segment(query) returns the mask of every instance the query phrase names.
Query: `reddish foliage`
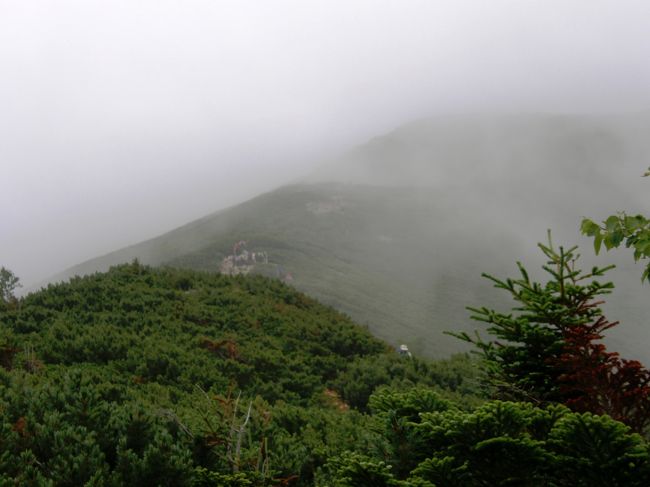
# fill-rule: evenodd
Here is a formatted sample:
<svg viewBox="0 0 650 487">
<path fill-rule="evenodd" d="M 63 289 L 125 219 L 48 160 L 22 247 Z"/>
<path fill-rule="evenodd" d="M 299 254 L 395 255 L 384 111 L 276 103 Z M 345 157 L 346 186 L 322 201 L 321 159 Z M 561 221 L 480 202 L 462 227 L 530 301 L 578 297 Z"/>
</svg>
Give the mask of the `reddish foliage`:
<svg viewBox="0 0 650 487">
<path fill-rule="evenodd" d="M 336 408 L 340 411 L 349 411 L 349 405 L 343 401 L 338 393 L 332 389 L 326 388 L 323 393 L 325 397 L 328 404 Z"/>
<path fill-rule="evenodd" d="M 233 340 L 228 339 L 217 341 L 205 337 L 200 341 L 200 346 L 224 358 L 237 359 L 239 356 L 237 345 Z"/>
<path fill-rule="evenodd" d="M 299 475 L 291 475 L 291 476 L 284 478 L 278 478 L 274 479 L 275 482 L 279 482 L 279 485 L 286 486 L 290 485 L 290 483 L 299 479 Z"/>
<path fill-rule="evenodd" d="M 603 338 L 602 332 L 618 324 L 618 322 L 610 323 L 602 316 L 593 323 L 568 327 L 563 330 L 565 341 L 565 350 L 559 359 L 559 365 L 563 372 L 559 379 L 561 383 L 560 390 L 567 406 L 576 411 L 607 415 L 630 426 L 635 432 L 643 432 L 650 423 L 650 372 L 637 361 L 621 359 L 618 353 L 608 352 L 602 343 L 596 343 Z"/>
<path fill-rule="evenodd" d="M 28 436 L 27 431 L 27 425 L 26 418 L 24 417 L 20 417 L 12 426 L 12 430 L 18 433 L 21 437 L 25 437 Z"/>
</svg>

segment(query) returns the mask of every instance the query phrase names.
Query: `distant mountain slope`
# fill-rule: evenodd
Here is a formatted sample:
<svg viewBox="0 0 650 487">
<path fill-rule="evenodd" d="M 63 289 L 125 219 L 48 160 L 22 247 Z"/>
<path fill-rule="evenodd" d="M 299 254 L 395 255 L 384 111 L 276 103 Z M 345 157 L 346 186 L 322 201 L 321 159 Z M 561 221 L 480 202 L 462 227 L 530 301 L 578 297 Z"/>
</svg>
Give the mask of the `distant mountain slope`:
<svg viewBox="0 0 650 487">
<path fill-rule="evenodd" d="M 539 264 L 535 243 L 545 238 L 546 228 L 552 228 L 558 243 L 583 243 L 587 263 L 616 261 L 624 267 L 612 276 L 623 289 L 610 300 L 611 318 L 625 322 L 614 339 L 621 351 L 650 359 L 645 344 L 650 343 L 650 331 L 644 330 L 642 318 L 649 310 L 647 291 L 639 283 L 640 270 L 632 265 L 630 255 L 608 255 L 595 260 L 588 242 L 579 237 L 578 228 L 581 216 L 599 217 L 620 209 L 648 211 L 647 182 L 638 177 L 650 157 L 650 116 L 640 114 L 624 117 L 515 116 L 505 117 L 461 117 L 416 122 L 360 147 L 315 174 L 308 182 L 285 187 L 213 214 L 151 240 L 93 260 L 67 271 L 64 276 L 104 269 L 110 265 L 138 258 L 144 263 L 218 271 L 222 260 L 232 253 L 233 243 L 246 240 L 249 252 L 267 252 L 270 263 L 256 266 L 253 271 L 288 278 L 297 288 L 344 311 L 393 344 L 405 343 L 420 352 L 439 357 L 460 349 L 460 343 L 442 334 L 442 330 L 475 329 L 477 325 L 468 321 L 465 305 L 509 305 L 479 274 L 485 271 L 501 276 L 514 274 L 516 259 Z"/>
<path fill-rule="evenodd" d="M 423 187 L 484 182 L 503 182 L 504 176 L 509 180 L 529 180 L 543 172 L 562 171 L 569 180 L 577 176 L 595 182 L 615 169 L 618 176 L 628 177 L 639 174 L 639 163 L 643 169 L 648 157 L 648 133 L 650 129 L 650 111 L 635 114 L 611 116 L 546 114 L 451 116 L 420 120 L 403 126 L 386 135 L 378 137 L 350 151 L 339 160 L 325 165 L 312 176 L 312 181 L 330 180 L 350 183 L 395 186 L 419 186 Z"/>
</svg>

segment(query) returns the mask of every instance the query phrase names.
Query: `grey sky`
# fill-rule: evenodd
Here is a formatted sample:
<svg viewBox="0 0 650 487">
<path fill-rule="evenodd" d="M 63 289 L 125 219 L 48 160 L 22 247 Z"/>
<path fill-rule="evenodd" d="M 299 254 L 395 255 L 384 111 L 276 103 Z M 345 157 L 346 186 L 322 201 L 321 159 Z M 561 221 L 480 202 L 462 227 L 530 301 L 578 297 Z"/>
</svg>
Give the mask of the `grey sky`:
<svg viewBox="0 0 650 487">
<path fill-rule="evenodd" d="M 83 260 L 154 235 L 308 172 L 312 163 L 412 119 L 438 113 L 464 111 L 618 112 L 650 109 L 650 2 L 618 0 L 468 1 L 342 1 L 150 0 L 72 1 L 0 0 L 0 264 L 11 268 L 29 284 Z"/>
</svg>

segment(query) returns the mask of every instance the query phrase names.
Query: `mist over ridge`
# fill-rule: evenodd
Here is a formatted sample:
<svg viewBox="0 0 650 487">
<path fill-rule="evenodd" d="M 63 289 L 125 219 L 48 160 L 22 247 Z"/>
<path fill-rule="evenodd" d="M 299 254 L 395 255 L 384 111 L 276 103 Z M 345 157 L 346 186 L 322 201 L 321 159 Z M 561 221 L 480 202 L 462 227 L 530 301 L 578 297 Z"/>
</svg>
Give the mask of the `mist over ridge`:
<svg viewBox="0 0 650 487">
<path fill-rule="evenodd" d="M 505 177 L 521 180 L 560 168 L 577 173 L 590 170 L 609 171 L 623 178 L 639 174 L 638 164 L 643 165 L 647 156 L 646 134 L 650 126 L 650 110 L 636 113 L 611 115 L 547 114 L 541 113 L 450 115 L 422 119 L 403 125 L 384 135 L 378 136 L 350 151 L 340 161 L 324 165 L 312 175 L 312 180 L 351 182 L 358 184 L 420 186 L 430 187 L 453 184 L 465 184 L 477 181 L 503 181 Z"/>
<path fill-rule="evenodd" d="M 578 235 L 581 216 L 601 217 L 619 209 L 634 212 L 648 212 L 646 181 L 639 177 L 650 155 L 650 144 L 645 136 L 650 128 L 650 116 L 646 112 L 628 115 L 482 115 L 443 117 L 413 122 L 359 146 L 304 179 L 204 217 L 168 233 L 72 268 L 56 278 L 92 272 L 136 258 L 145 264 L 178 266 L 217 272 L 237 241 L 246 241 L 250 251 L 267 252 L 271 264 L 251 269 L 270 276 L 291 275 L 291 285 L 345 312 L 391 343 L 408 342 L 419 352 L 440 357 L 462 348 L 454 339 L 441 334 L 445 330 L 473 330 L 477 324 L 469 322 L 465 305 L 508 304 L 480 275 L 484 271 L 503 277 L 516 273 L 515 261 L 523 261 L 536 276 L 542 260 L 535 243 L 546 239 L 546 230 L 551 228 L 556 244 L 580 244 L 585 266 L 615 262 L 619 268 L 610 275 L 619 288 L 608 301 L 607 310 L 626 325 L 612 335 L 619 350 L 644 358 L 650 334 L 643 328 L 643 315 L 648 309 L 645 287 L 639 285 L 640 270 L 624 251 L 594 257 L 591 242 Z"/>
</svg>

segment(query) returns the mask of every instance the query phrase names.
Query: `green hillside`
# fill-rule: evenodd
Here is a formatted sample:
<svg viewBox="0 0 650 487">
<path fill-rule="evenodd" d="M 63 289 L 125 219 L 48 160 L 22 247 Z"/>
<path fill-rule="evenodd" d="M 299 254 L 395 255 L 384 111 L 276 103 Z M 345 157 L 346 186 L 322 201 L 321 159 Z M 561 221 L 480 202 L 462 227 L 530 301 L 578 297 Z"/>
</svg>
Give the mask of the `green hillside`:
<svg viewBox="0 0 650 487">
<path fill-rule="evenodd" d="M 365 408 L 371 391 L 380 384 L 439 385 L 451 395 L 473 391 L 472 364 L 461 358 L 443 365 L 404 359 L 347 318 L 279 282 L 261 277 L 230 277 L 190 271 L 154 270 L 135 263 L 54 286 L 9 304 L 0 303 L 0 402 L 2 437 L 0 444 L 0 485 L 22 485 L 193 485 L 210 472 L 244 471 L 253 476 L 300 479 L 291 485 L 309 485 L 316 469 L 330 455 L 364 442 L 363 416 L 348 407 Z M 243 425 L 250 415 L 244 434 L 234 437 L 230 425 Z"/>
<path fill-rule="evenodd" d="M 609 417 L 571 411 L 562 405 L 485 401 L 490 389 L 474 361 L 463 355 L 438 363 L 400 355 L 341 314 L 279 282 L 259 276 L 230 277 L 197 271 L 148 268 L 136 262 L 44 289 L 17 300 L 0 300 L 0 485 L 69 486 L 122 486 L 265 487 L 277 486 L 406 487 L 509 485 L 541 486 L 646 485 L 650 478 L 650 449 L 643 438 Z"/>
<path fill-rule="evenodd" d="M 410 124 L 358 148 L 317 172 L 309 181 L 285 187 L 205 217 L 156 238 L 85 263 L 67 271 L 56 279 L 93 272 L 137 258 L 144 263 L 218 272 L 223 259 L 232 253 L 234 243 L 244 240 L 248 251 L 268 253 L 268 264 L 257 264 L 250 271 L 273 277 L 291 276 L 291 285 L 354 318 L 394 346 L 404 342 L 417 352 L 439 358 L 464 349 L 458 342 L 442 334 L 444 330 L 473 330 L 464 306 L 489 303 L 499 307 L 501 298 L 479 277 L 481 272 L 500 273 L 513 269 L 516 259 L 537 266 L 536 244 L 551 227 L 558 242 L 584 244 L 586 263 L 605 263 L 591 256 L 591 242 L 578 236 L 581 217 L 609 213 L 614 207 L 645 213 L 648 205 L 642 179 L 638 177 L 650 152 L 646 133 L 650 127 L 648 114 L 620 117 L 580 117 L 547 115 L 443 118 Z M 606 255 L 607 262 L 615 262 L 620 268 L 610 276 L 620 290 L 611 297 L 607 310 L 613 318 L 622 320 L 626 326 L 612 337 L 616 349 L 629 356 L 650 360 L 645 344 L 650 340 L 643 318 L 650 308 L 646 290 L 636 285 L 637 272 L 629 256 Z"/>
</svg>

